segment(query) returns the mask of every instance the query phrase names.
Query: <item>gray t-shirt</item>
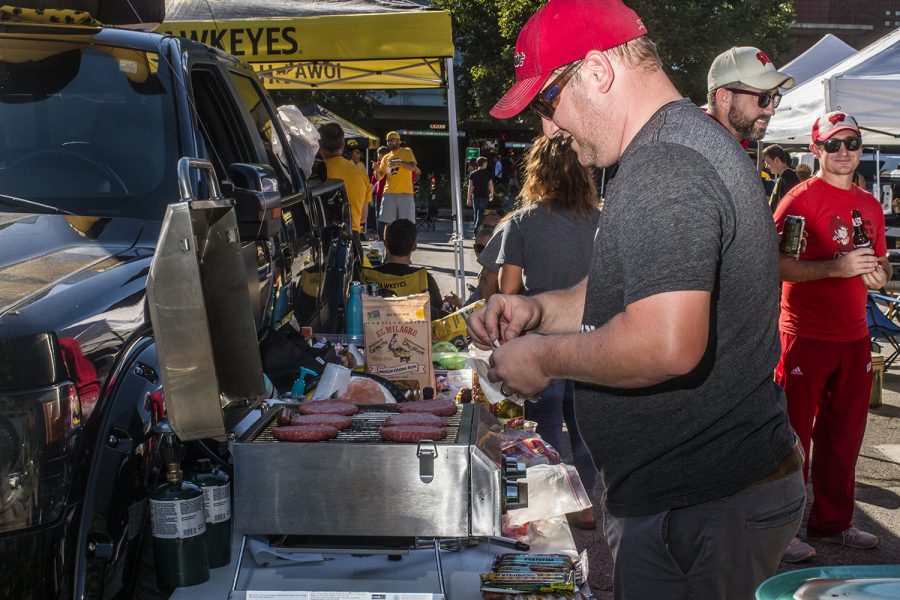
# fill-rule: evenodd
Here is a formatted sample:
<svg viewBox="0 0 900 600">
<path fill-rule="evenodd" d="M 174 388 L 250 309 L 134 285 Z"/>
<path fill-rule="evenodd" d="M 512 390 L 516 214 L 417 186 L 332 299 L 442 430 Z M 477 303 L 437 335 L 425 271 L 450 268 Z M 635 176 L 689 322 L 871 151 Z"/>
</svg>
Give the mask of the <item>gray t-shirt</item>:
<svg viewBox="0 0 900 600">
<path fill-rule="evenodd" d="M 568 211 L 558 210 L 539 205 L 527 210 L 517 210 L 508 220 L 508 225 L 502 235 L 502 242 L 497 261 L 500 265 L 509 264 L 523 268 L 523 294 L 528 295 L 568 288 L 578 283 L 587 275 L 599 216 L 599 210 L 593 210 L 588 218 L 577 216 Z"/>
<path fill-rule="evenodd" d="M 498 273 L 500 266 L 497 261 L 503 237 L 503 233 L 508 226 L 508 221 L 504 221 L 497 225 L 488 243 L 477 258 L 477 262 L 484 268 L 493 273 Z"/>
<path fill-rule="evenodd" d="M 645 389 L 616 389 L 578 384 L 576 407 L 579 428 L 606 483 L 606 509 L 620 517 L 647 515 L 731 495 L 772 472 L 793 446 L 793 434 L 786 415 L 784 396 L 773 382 L 773 371 L 779 357 L 777 237 L 758 173 L 738 143 L 719 125 L 685 99 L 665 106 L 643 127 L 621 157 L 617 173 L 609 185 L 591 264 L 582 326 L 585 331 L 601 326 L 633 302 L 664 292 L 692 290 L 712 291 L 709 346 L 699 365 L 689 374 Z"/>
</svg>

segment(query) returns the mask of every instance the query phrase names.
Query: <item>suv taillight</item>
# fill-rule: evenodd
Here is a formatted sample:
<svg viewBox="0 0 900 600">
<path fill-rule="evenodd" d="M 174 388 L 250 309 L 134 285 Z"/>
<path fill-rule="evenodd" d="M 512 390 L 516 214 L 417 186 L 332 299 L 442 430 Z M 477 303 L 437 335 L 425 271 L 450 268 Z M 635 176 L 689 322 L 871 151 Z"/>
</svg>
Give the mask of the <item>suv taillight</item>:
<svg viewBox="0 0 900 600">
<path fill-rule="evenodd" d="M 50 523 L 61 515 L 68 493 L 72 466 L 69 456 L 81 427 L 81 415 L 79 397 L 73 384 L 67 383 L 42 389 L 23 392 L 0 392 L 0 533 Z"/>
</svg>

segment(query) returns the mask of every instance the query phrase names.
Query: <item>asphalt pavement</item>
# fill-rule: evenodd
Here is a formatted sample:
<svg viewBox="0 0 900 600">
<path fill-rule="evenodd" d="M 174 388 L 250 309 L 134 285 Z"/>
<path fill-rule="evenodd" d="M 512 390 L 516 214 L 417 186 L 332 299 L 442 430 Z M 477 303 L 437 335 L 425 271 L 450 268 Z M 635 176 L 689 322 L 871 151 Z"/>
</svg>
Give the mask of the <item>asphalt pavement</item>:
<svg viewBox="0 0 900 600">
<path fill-rule="evenodd" d="M 866 434 L 859 458 L 857 472 L 855 526 L 880 536 L 881 542 L 877 548 L 869 550 L 856 550 L 837 545 L 821 543 L 814 544 L 819 555 L 809 561 L 794 565 L 782 563 L 779 572 L 800 568 L 833 565 L 855 565 L 900 563 L 900 458 L 900 359 L 884 376 L 883 406 L 870 409 Z M 448 217 L 438 219 L 434 231 L 419 230 L 417 253 L 412 256 L 414 264 L 427 266 L 444 294 L 455 288 L 455 260 L 451 238 L 454 229 Z M 587 548 L 590 561 L 590 587 L 597 598 L 604 600 L 612 598 L 610 553 L 600 529 L 589 531 L 574 530 L 578 549 Z M 476 275 L 480 268 L 475 261 L 471 237 L 471 217 L 467 215 L 465 250 L 466 282 L 474 284 Z M 594 507 L 598 523 L 602 522 L 600 512 Z M 570 451 L 566 448 L 562 450 L 564 455 Z M 801 533 L 805 532 L 805 521 Z"/>
</svg>

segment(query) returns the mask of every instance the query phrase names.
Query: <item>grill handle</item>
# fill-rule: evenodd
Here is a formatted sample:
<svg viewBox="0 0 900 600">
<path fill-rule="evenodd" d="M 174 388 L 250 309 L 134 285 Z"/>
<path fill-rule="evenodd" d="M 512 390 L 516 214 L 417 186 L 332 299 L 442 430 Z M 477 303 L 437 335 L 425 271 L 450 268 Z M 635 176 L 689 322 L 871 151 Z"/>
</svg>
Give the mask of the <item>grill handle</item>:
<svg viewBox="0 0 900 600">
<path fill-rule="evenodd" d="M 432 441 L 423 441 L 418 443 L 417 452 L 417 456 L 419 460 L 419 476 L 421 481 L 426 484 L 432 482 L 434 478 L 434 462 L 437 455 L 437 451 L 436 444 Z"/>
</svg>

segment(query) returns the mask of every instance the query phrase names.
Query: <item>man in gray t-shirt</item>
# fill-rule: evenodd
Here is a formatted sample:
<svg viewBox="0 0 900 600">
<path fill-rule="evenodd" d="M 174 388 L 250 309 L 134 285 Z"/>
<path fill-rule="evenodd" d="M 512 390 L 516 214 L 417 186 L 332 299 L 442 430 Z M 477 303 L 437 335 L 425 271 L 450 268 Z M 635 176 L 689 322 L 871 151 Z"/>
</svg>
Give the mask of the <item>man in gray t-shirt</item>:
<svg viewBox="0 0 900 600">
<path fill-rule="evenodd" d="M 507 119 L 531 105 L 541 116 L 545 136 L 569 138 L 582 164 L 619 168 L 608 189 L 587 280 L 568 290 L 527 297 L 496 295 L 468 321 L 475 342 L 486 349 L 498 341 L 489 375 L 505 392 L 535 393 L 554 377 L 578 380 L 576 399 L 577 422 L 605 484 L 606 533 L 614 559 L 614 594 L 617 599 L 752 598 L 758 584 L 776 571 L 782 554 L 798 529 L 805 502 L 801 457 L 787 419 L 783 395 L 771 379 L 780 352 L 777 335 L 778 285 L 777 239 L 758 175 L 735 139 L 681 96 L 668 79 L 640 18 L 618 0 L 550 0 L 524 27 L 516 44 L 516 84 L 490 112 Z"/>
</svg>

